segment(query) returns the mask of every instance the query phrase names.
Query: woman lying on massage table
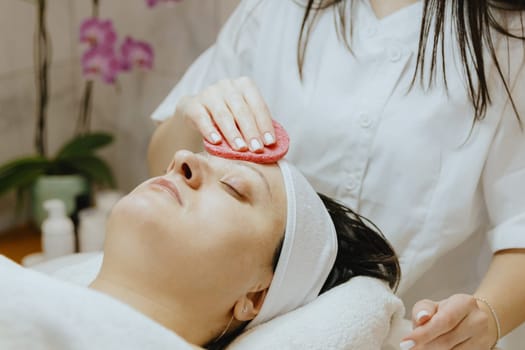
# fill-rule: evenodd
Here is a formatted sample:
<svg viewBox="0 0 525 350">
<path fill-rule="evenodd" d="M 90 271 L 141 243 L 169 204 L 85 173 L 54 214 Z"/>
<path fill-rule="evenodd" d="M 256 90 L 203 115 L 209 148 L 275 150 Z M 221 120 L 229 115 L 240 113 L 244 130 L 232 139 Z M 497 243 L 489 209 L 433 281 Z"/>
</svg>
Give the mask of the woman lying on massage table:
<svg viewBox="0 0 525 350">
<path fill-rule="evenodd" d="M 230 160 L 204 154 L 178 151 L 164 176 L 147 180 L 115 205 L 108 221 L 103 263 L 99 274 L 89 287 L 125 303 L 196 346 L 211 349 L 222 349 L 246 328 L 250 328 L 308 303 L 324 292 L 358 275 L 377 277 L 395 288 L 399 279 L 399 266 L 394 251 L 379 232 L 367 225 L 350 210 L 324 196 L 319 197 L 299 172 L 285 161 L 269 165 Z"/>
</svg>

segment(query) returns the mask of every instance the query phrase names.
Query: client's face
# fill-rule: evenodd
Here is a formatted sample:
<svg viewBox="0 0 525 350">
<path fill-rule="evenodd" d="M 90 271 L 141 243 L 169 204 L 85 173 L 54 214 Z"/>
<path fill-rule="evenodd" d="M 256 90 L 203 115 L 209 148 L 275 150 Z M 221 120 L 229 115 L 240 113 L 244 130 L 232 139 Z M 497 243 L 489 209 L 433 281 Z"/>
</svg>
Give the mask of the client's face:
<svg viewBox="0 0 525 350">
<path fill-rule="evenodd" d="M 286 200 L 284 186 L 280 170 L 277 165 L 262 165 L 224 159 L 204 154 L 195 154 L 188 151 L 179 151 L 175 155 L 166 175 L 148 180 L 139 186 L 116 205 L 110 217 L 105 250 L 106 258 L 110 263 L 112 255 L 126 259 L 145 272 L 153 288 L 160 283 L 178 295 L 187 293 L 189 297 L 205 298 L 212 292 L 220 302 L 229 303 L 236 298 L 271 282 L 273 255 L 284 233 L 286 217 Z"/>
</svg>

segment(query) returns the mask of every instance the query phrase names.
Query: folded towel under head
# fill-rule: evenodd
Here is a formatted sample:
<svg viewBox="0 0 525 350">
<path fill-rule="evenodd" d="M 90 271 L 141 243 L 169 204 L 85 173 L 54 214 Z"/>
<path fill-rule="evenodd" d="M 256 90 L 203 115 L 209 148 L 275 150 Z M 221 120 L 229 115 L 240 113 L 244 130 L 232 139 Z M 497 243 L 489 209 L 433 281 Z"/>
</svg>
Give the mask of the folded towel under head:
<svg viewBox="0 0 525 350">
<path fill-rule="evenodd" d="M 324 293 L 314 301 L 304 306 L 251 329 L 238 337 L 227 349 L 232 350 L 265 350 L 269 349 L 288 350 L 398 350 L 401 339 L 411 331 L 411 323 L 403 319 L 404 309 L 401 300 L 394 295 L 386 283 L 374 278 L 359 276 L 353 278 L 349 281 Z"/>
<path fill-rule="evenodd" d="M 392 292 L 386 283 L 374 278 L 366 277 L 354 277 L 350 281 L 328 291 L 312 302 L 304 306 L 251 329 L 240 336 L 229 346 L 227 350 L 264 350 L 268 349 L 291 350 L 390 350 L 399 349 L 400 340 L 411 330 L 411 322 L 402 319 L 404 312 L 403 304 Z M 62 314 L 71 316 L 71 304 L 64 302 L 65 299 L 74 301 L 79 313 L 86 313 L 86 319 L 94 315 L 92 326 L 85 322 L 79 330 L 79 322 L 68 320 L 69 328 L 80 331 L 88 337 L 98 333 L 96 342 L 106 342 L 106 346 L 100 346 L 96 349 L 112 349 L 115 344 L 100 335 L 100 326 L 105 336 L 112 336 L 121 346 L 123 342 L 118 331 L 112 334 L 114 327 L 109 318 L 121 317 L 128 322 L 137 322 L 136 326 L 141 328 L 141 332 L 129 332 L 124 340 L 128 344 L 132 339 L 136 345 L 128 349 L 143 348 L 145 340 L 153 337 L 164 346 L 150 346 L 145 348 L 166 348 L 174 349 L 172 342 L 159 336 L 156 331 L 144 332 L 144 325 L 125 313 L 121 315 L 106 306 L 96 316 L 94 304 L 85 298 L 81 299 L 65 290 L 63 293 L 55 288 L 52 297 L 53 302 L 49 304 L 51 310 L 56 313 L 63 309 L 68 311 Z M 41 270 L 51 274 L 57 278 L 83 286 L 89 285 L 99 271 L 102 261 L 101 253 L 82 256 L 69 256 L 61 259 L 61 267 L 54 264 Z M 2 300 L 32 310 L 28 315 L 30 322 L 21 323 L 27 325 L 37 320 L 34 307 L 27 301 L 21 302 L 16 298 L 11 297 Z M 41 289 L 13 274 L 19 284 L 33 291 Z M 3 315 L 10 326 L 16 326 L 9 313 L 0 313 L 0 325 Z M 14 349 L 10 347 L 2 347 L 2 331 L 7 328 L 0 327 L 0 349 Z M 57 336 L 47 320 L 44 327 Z M 26 337 L 28 342 L 36 343 L 37 339 L 33 333 L 33 337 Z M 81 346 L 70 346 L 66 349 L 82 349 Z M 61 304 L 57 310 L 51 308 L 57 303 Z M 2 274 L 0 258 L 0 274 L 5 278 L 7 274 Z M 3 281 L 8 286 L 14 286 L 8 281 Z M 9 288 L 5 288 L 6 294 L 12 292 Z M 62 347 L 48 347 L 56 350 Z M 45 289 L 54 286 L 50 283 Z M 40 350 L 46 347 L 33 347 Z M 42 290 L 38 297 L 42 299 Z M 20 297 L 21 293 L 17 292 L 16 296 Z M 20 311 L 16 317 L 21 318 Z M 38 301 L 32 298 L 28 301 Z M 94 344 L 92 339 L 90 345 Z"/>
</svg>

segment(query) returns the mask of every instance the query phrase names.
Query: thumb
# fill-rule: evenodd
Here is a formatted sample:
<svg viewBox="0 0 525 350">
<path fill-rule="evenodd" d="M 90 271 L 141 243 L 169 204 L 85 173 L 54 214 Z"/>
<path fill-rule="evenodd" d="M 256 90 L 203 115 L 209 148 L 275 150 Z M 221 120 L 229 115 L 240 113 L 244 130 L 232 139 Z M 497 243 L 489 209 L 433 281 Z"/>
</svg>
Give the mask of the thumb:
<svg viewBox="0 0 525 350">
<path fill-rule="evenodd" d="M 412 323 L 414 328 L 422 325 L 429 321 L 438 310 L 438 303 L 430 300 L 425 299 L 417 302 L 412 309 Z"/>
</svg>

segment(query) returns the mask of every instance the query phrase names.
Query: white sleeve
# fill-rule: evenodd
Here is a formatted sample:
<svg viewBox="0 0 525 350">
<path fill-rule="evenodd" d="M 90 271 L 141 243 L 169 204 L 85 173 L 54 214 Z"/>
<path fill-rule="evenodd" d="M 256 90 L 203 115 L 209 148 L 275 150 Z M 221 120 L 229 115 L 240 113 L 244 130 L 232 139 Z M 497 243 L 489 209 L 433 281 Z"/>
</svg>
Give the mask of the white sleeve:
<svg viewBox="0 0 525 350">
<path fill-rule="evenodd" d="M 214 45 L 209 48 L 192 64 L 183 77 L 150 117 L 156 121 L 163 121 L 173 115 L 178 101 L 181 96 L 195 94 L 204 88 L 224 78 L 236 78 L 240 76 L 249 75 L 252 70 L 252 54 L 255 50 L 261 13 L 263 0 L 242 0 L 221 30 Z"/>
<path fill-rule="evenodd" d="M 525 62 L 523 49 L 519 49 L 514 57 L 518 57 L 517 68 L 512 74 L 514 78 L 511 86 L 514 102 L 521 119 L 521 126 L 518 121 L 511 104 L 507 102 L 497 131 L 490 149 L 482 176 L 482 182 L 484 194 L 491 225 L 491 229 L 488 233 L 489 244 L 493 252 L 506 249 L 519 248 L 525 248 L 525 103 L 524 99 L 525 93 Z"/>
</svg>

